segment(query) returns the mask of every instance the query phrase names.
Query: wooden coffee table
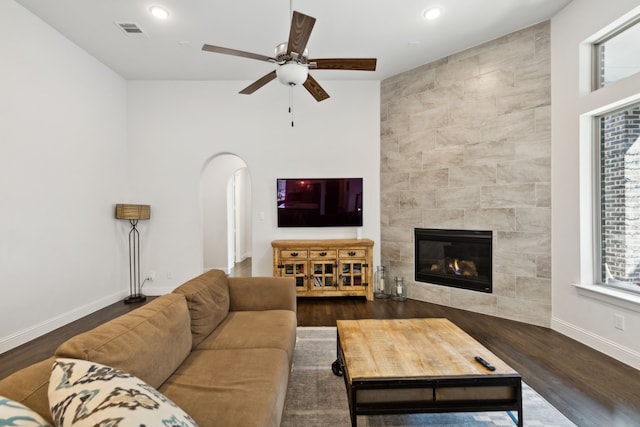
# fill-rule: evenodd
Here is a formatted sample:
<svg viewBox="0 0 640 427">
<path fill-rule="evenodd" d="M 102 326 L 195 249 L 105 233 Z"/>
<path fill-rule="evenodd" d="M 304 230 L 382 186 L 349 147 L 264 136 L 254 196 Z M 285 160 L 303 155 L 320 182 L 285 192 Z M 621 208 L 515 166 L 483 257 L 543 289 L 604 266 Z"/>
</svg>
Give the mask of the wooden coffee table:
<svg viewBox="0 0 640 427">
<path fill-rule="evenodd" d="M 347 391 L 352 427 L 357 426 L 357 415 L 369 415 L 415 413 L 495 411 L 517 411 L 519 427 L 523 427 L 521 377 L 517 372 L 447 319 L 437 318 L 420 319 L 369 320 L 337 320 L 337 359 L 332 366 L 334 373 L 343 376 Z M 487 361 L 496 369 L 491 370 L 475 360 L 476 355 Z"/>
</svg>

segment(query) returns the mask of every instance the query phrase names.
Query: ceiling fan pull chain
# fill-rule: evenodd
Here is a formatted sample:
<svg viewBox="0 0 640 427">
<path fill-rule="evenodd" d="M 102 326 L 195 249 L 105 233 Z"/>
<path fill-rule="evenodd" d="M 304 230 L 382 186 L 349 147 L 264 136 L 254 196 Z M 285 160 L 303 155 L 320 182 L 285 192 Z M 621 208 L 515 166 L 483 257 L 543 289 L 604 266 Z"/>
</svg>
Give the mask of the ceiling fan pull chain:
<svg viewBox="0 0 640 427">
<path fill-rule="evenodd" d="M 292 84 L 290 85 L 289 104 L 289 111 L 291 118 L 291 126 L 294 127 L 293 112 L 293 89 L 294 85 Z"/>
</svg>

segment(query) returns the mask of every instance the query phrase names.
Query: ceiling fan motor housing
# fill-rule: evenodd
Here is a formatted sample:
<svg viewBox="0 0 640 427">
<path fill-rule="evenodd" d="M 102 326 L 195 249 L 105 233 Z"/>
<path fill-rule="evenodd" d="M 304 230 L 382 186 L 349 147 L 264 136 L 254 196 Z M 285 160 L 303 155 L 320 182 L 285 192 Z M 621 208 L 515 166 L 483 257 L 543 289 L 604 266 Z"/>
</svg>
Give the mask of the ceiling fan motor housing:
<svg viewBox="0 0 640 427">
<path fill-rule="evenodd" d="M 302 63 L 306 63 L 308 58 L 308 50 L 306 47 L 301 55 L 293 51 L 291 55 L 287 53 L 289 43 L 285 42 L 280 44 L 274 49 L 275 53 L 274 57 L 278 63 L 284 63 L 290 61 L 292 59 Z"/>
</svg>

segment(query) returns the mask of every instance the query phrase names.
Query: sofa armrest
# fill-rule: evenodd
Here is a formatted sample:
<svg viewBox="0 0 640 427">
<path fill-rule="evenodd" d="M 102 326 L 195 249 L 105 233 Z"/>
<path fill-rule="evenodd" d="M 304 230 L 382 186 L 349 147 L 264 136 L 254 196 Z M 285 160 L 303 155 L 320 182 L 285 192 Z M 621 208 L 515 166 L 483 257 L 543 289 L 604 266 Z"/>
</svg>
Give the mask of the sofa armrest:
<svg viewBox="0 0 640 427">
<path fill-rule="evenodd" d="M 296 291 L 294 278 L 270 277 L 229 277 L 230 311 L 250 311 L 273 310 L 287 310 L 296 311 Z"/>
<path fill-rule="evenodd" d="M 49 380 L 55 357 L 51 357 L 24 368 L 8 376 L 0 381 L 0 395 L 18 402 L 26 406 L 41 415 L 44 419 L 53 424 L 49 406 L 48 393 Z"/>
</svg>

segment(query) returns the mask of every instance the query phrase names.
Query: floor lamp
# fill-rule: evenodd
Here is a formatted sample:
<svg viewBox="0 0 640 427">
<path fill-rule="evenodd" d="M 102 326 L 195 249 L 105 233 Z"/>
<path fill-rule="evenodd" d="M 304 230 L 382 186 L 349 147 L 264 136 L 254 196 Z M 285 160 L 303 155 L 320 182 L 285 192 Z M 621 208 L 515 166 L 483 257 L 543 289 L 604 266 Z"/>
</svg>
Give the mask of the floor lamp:
<svg viewBox="0 0 640 427">
<path fill-rule="evenodd" d="M 141 291 L 140 257 L 139 248 L 139 232 L 137 228 L 137 224 L 139 220 L 146 220 L 150 219 L 150 205 L 116 204 L 116 218 L 129 220 L 131 227 L 129 234 L 129 248 L 130 288 L 130 295 L 123 302 L 127 304 L 141 302 L 146 300 L 146 296 Z"/>
</svg>

